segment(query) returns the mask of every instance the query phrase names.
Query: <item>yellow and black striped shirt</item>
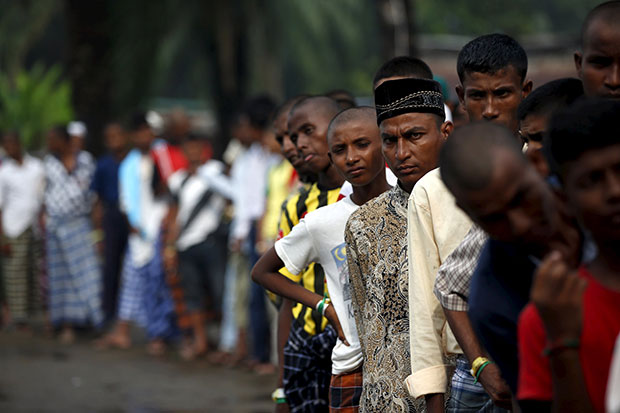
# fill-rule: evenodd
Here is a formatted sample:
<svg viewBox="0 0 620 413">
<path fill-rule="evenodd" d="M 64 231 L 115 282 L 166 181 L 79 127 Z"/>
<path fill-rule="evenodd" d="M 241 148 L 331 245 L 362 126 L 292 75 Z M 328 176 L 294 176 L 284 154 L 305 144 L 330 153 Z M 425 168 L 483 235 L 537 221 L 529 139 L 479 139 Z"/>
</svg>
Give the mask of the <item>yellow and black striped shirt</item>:
<svg viewBox="0 0 620 413">
<path fill-rule="evenodd" d="M 303 188 L 284 205 L 279 225 L 279 239 L 290 233 L 292 229 L 307 213 L 324 206 L 337 202 L 340 197 L 340 187 L 330 190 L 320 189 L 316 183 L 309 188 Z M 325 276 L 324 271 L 320 264 L 312 263 L 306 268 L 302 274 L 294 275 L 284 268 L 279 271 L 292 280 L 299 283 L 305 288 L 322 296 L 326 291 Z M 322 332 L 327 324 L 327 319 L 323 317 L 314 309 L 298 303 L 292 309 L 294 320 L 300 324 L 308 334 L 313 335 Z"/>
</svg>

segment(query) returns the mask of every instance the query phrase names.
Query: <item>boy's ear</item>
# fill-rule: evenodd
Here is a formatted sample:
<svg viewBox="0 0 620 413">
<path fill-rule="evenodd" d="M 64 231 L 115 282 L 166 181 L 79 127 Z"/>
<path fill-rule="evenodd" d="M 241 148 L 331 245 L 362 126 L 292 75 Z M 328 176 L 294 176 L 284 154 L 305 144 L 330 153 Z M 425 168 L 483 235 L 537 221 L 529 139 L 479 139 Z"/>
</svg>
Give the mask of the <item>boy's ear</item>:
<svg viewBox="0 0 620 413">
<path fill-rule="evenodd" d="M 464 106 L 464 90 L 462 86 L 460 84 L 455 87 L 455 90 L 459 99 L 460 104 Z"/>
<path fill-rule="evenodd" d="M 574 61 L 577 74 L 580 79 L 582 76 L 582 60 L 583 58 L 582 53 L 578 51 L 574 53 Z"/>
<path fill-rule="evenodd" d="M 523 99 L 527 97 L 532 90 L 533 86 L 533 84 L 532 80 L 528 79 L 527 78 L 523 84 L 522 93 L 522 97 Z"/>
</svg>

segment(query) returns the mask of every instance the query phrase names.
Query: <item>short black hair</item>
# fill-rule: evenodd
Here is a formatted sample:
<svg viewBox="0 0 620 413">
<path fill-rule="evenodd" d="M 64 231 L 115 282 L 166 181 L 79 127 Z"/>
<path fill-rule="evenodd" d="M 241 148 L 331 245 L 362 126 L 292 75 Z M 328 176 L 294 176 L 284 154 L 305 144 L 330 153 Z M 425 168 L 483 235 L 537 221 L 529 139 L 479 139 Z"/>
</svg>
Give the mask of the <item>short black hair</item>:
<svg viewBox="0 0 620 413">
<path fill-rule="evenodd" d="M 339 105 L 342 110 L 352 108 L 357 106 L 355 99 L 352 93 L 346 90 L 342 89 L 336 89 L 325 93 L 325 96 L 329 97 L 337 101 Z"/>
<path fill-rule="evenodd" d="M 1 136 L 2 142 L 3 142 L 7 139 L 13 139 L 19 141 L 21 144 L 21 137 L 20 133 L 16 130 L 8 130 L 4 132 L 3 132 Z"/>
<path fill-rule="evenodd" d="M 199 142 L 204 143 L 207 141 L 207 137 L 203 135 L 195 133 L 190 133 L 182 140 L 185 142 Z"/>
<path fill-rule="evenodd" d="M 318 105 L 318 110 L 322 110 L 326 111 L 330 114 L 332 119 L 337 114 L 341 111 L 341 110 L 337 102 L 333 99 L 329 97 L 321 95 L 315 96 L 309 96 L 301 99 L 294 104 L 291 108 L 289 112 L 289 116 L 294 112 L 303 107 L 309 104 L 313 103 Z"/>
<path fill-rule="evenodd" d="M 475 72 L 489 74 L 494 74 L 501 70 L 511 66 L 515 68 L 522 81 L 525 80 L 528 67 L 528 61 L 527 56 L 523 48 L 516 40 L 509 36 L 504 34 L 494 33 L 480 36 L 467 43 L 461 50 L 458 55 L 457 62 L 457 71 L 459 78 L 462 84 L 466 74 Z"/>
<path fill-rule="evenodd" d="M 128 129 L 131 131 L 136 131 L 145 127 L 149 127 L 150 126 L 148 122 L 146 112 L 142 111 L 135 111 L 132 115 L 128 123 Z"/>
<path fill-rule="evenodd" d="M 327 131 L 328 142 L 330 137 L 333 133 L 334 129 L 344 123 L 354 120 L 362 118 L 370 119 L 373 123 L 373 125 L 376 125 L 376 111 L 374 107 L 366 106 L 355 107 L 346 109 L 338 113 L 330 122 Z"/>
<path fill-rule="evenodd" d="M 585 38 L 592 22 L 600 18 L 602 18 L 604 22 L 616 25 L 620 16 L 620 1 L 616 0 L 612 0 L 600 4 L 593 8 L 587 15 L 582 25 L 581 32 L 581 47 L 583 48 L 585 42 Z"/>
<path fill-rule="evenodd" d="M 383 79 L 397 76 L 402 77 L 414 77 L 428 79 L 433 79 L 433 74 L 428 64 L 419 58 L 408 56 L 399 56 L 391 59 L 383 64 L 377 71 L 373 80 L 373 87 L 376 87 L 377 83 Z"/>
<path fill-rule="evenodd" d="M 264 95 L 258 95 L 248 99 L 241 109 L 241 114 L 246 116 L 251 126 L 263 130 L 265 130 L 269 125 L 273 111 L 277 107 L 274 101 L 270 96 L 262 94 Z"/>
<path fill-rule="evenodd" d="M 439 164 L 441 176 L 445 185 L 453 194 L 457 191 L 473 191 L 485 189 L 492 179 L 495 155 L 494 151 L 498 148 L 507 149 L 518 158 L 527 162 L 512 132 L 502 125 L 490 122 L 474 122 L 457 128 L 444 144 L 441 150 L 439 158 Z"/>
<path fill-rule="evenodd" d="M 64 140 L 65 142 L 69 142 L 71 138 L 67 130 L 67 125 L 65 124 L 58 124 L 54 126 L 50 129 L 50 130 L 60 138 Z"/>
<path fill-rule="evenodd" d="M 271 123 L 273 123 L 279 116 L 285 112 L 288 114 L 294 105 L 301 100 L 311 96 L 306 94 L 300 94 L 302 95 L 297 95 L 285 101 L 278 106 L 274 109 L 271 118 Z"/>
<path fill-rule="evenodd" d="M 526 116 L 534 114 L 547 116 L 555 112 L 572 104 L 584 95 L 583 86 L 581 80 L 574 78 L 563 78 L 548 82 L 537 88 L 528 95 L 520 104 L 518 108 L 518 118 L 521 122 Z"/>
<path fill-rule="evenodd" d="M 551 120 L 547 135 L 543 142 L 544 153 L 547 157 L 552 171 L 561 177 L 566 164 L 577 160 L 585 151 L 599 149 L 620 144 L 617 133 L 620 114 L 620 101 L 607 99 L 592 98 L 579 101 L 574 105 L 555 114 Z"/>
</svg>

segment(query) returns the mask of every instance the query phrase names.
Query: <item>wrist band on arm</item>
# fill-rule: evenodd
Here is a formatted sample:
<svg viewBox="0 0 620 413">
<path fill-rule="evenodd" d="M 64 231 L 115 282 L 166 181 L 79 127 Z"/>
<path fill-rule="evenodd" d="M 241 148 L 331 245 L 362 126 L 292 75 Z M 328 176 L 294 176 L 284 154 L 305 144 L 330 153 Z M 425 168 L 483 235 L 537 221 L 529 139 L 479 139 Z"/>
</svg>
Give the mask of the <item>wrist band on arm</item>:
<svg viewBox="0 0 620 413">
<path fill-rule="evenodd" d="M 492 361 L 485 357 L 480 356 L 475 359 L 472 363 L 472 368 L 470 372 L 475 379 L 476 377 L 476 382 L 483 368 L 487 366 L 488 364 L 492 363 Z"/>
<path fill-rule="evenodd" d="M 549 343 L 548 346 L 542 351 L 542 355 L 548 357 L 561 352 L 568 349 L 578 349 L 580 346 L 580 341 L 578 338 L 558 340 Z"/>
<path fill-rule="evenodd" d="M 277 404 L 282 404 L 287 403 L 287 401 L 285 393 L 283 388 L 277 388 L 271 395 L 272 400 Z"/>
<path fill-rule="evenodd" d="M 324 316 L 327 308 L 331 302 L 331 300 L 327 297 L 326 293 L 323 299 L 317 303 L 316 307 L 316 311 L 323 316 Z"/>
</svg>

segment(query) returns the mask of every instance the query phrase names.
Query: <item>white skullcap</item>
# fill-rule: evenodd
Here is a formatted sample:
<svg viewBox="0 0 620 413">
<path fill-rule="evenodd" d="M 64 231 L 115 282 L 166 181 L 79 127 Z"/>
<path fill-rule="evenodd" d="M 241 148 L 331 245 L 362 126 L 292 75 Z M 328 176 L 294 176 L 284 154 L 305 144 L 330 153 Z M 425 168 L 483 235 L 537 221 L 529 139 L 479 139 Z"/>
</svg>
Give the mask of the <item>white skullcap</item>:
<svg viewBox="0 0 620 413">
<path fill-rule="evenodd" d="M 68 124 L 67 128 L 67 132 L 70 136 L 74 136 L 85 137 L 87 133 L 87 129 L 85 124 L 83 122 L 79 121 L 73 121 Z"/>
</svg>

